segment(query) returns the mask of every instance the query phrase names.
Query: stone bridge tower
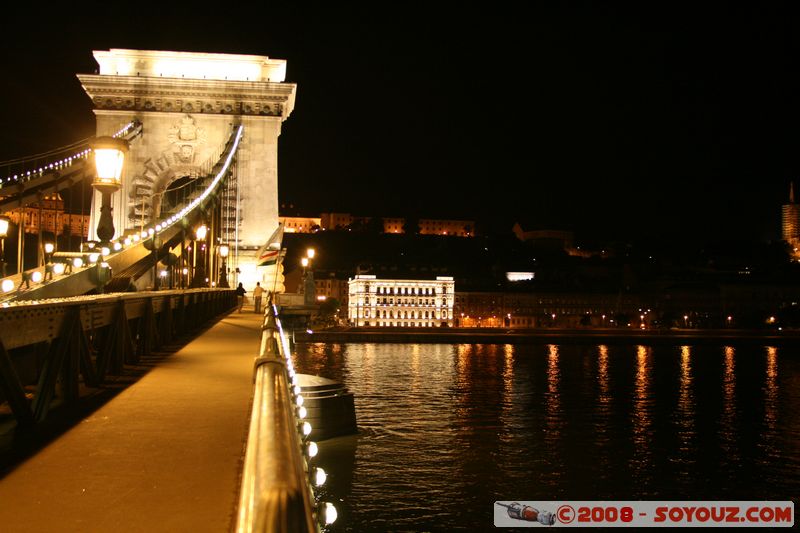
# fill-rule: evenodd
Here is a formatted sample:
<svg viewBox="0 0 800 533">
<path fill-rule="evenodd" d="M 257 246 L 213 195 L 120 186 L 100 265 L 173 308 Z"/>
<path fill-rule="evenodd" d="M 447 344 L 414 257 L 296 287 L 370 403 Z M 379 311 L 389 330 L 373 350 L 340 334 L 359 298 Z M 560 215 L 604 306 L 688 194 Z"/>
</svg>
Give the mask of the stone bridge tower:
<svg viewBox="0 0 800 533">
<path fill-rule="evenodd" d="M 229 243 L 236 256 L 231 263 L 241 269 L 240 281 L 252 286 L 261 276 L 256 273 L 255 252 L 273 232 L 278 222 L 278 196 L 277 145 L 282 123 L 292 113 L 297 85 L 285 82 L 286 60 L 271 59 L 265 56 L 113 49 L 93 52 L 100 69 L 97 74 L 77 74 L 82 86 L 94 103 L 98 136 L 112 135 L 136 118 L 143 124 L 143 135 L 132 143 L 126 162 L 122 189 L 113 197 L 113 217 L 117 236 L 147 224 L 167 208 L 165 193 L 170 187 L 205 174 L 216 161 L 235 124 L 244 124 L 244 135 L 237 159 L 236 226 Z M 96 193 L 92 211 L 93 218 L 100 200 Z M 90 225 L 90 238 L 94 238 L 95 222 Z"/>
</svg>

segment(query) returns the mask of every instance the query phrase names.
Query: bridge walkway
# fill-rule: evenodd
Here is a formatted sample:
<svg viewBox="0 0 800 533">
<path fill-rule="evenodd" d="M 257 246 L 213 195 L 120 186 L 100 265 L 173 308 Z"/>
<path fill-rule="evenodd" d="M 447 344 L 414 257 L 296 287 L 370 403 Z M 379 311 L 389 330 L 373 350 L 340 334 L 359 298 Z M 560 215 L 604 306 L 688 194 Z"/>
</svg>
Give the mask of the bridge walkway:
<svg viewBox="0 0 800 533">
<path fill-rule="evenodd" d="M 263 318 L 246 305 L 241 314 L 234 310 L 202 334 L 168 357 L 114 398 L 0 479 L 0 530 L 5 532 L 30 531 L 131 532 L 230 531 L 234 522 L 253 391 L 253 361 L 258 352 Z"/>
</svg>

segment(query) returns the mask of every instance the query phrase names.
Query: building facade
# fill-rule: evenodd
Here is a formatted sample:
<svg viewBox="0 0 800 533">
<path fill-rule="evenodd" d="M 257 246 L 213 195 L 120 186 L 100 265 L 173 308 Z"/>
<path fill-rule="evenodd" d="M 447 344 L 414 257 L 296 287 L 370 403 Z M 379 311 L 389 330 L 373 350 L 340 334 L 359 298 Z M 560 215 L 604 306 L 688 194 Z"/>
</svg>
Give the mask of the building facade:
<svg viewBox="0 0 800 533">
<path fill-rule="evenodd" d="M 790 183 L 789 202 L 782 206 L 782 237 L 791 247 L 793 256 L 797 257 L 800 250 L 800 204 L 795 203 L 793 183 Z"/>
<path fill-rule="evenodd" d="M 459 327 L 495 327 L 520 328 L 593 326 L 597 327 L 616 326 L 617 316 L 637 317 L 646 312 L 648 322 L 652 321 L 652 316 L 638 296 L 616 293 L 598 293 L 543 291 L 536 292 L 457 292 L 455 299 L 454 312 L 456 316 L 456 322 Z"/>
<path fill-rule="evenodd" d="M 453 278 L 448 276 L 437 276 L 435 280 L 418 280 L 378 279 L 373 275 L 356 275 L 348 284 L 348 318 L 351 325 L 358 326 L 397 327 L 450 327 L 454 326 L 453 311 L 455 295 Z"/>
<path fill-rule="evenodd" d="M 424 219 L 419 219 L 420 234 L 425 235 L 436 235 L 470 237 L 474 236 L 475 221 L 465 220 Z"/>
<path fill-rule="evenodd" d="M 320 273 L 319 275 L 315 274 L 314 280 L 316 297 L 318 301 L 324 301 L 330 299 L 336 299 L 343 308 L 347 306 L 349 289 L 348 280 L 339 278 L 335 274 L 331 273 L 326 274 Z"/>
<path fill-rule="evenodd" d="M 32 233 L 47 232 L 57 236 L 63 234 L 86 237 L 89 230 L 89 215 L 66 213 L 64 209 L 64 202 L 59 193 L 43 196 L 40 205 L 31 205 L 4 213 L 15 225 L 23 224 L 25 233 Z"/>
<path fill-rule="evenodd" d="M 354 217 L 349 213 L 344 213 L 328 212 L 326 213 L 321 213 L 320 217 L 322 229 L 330 231 L 331 230 L 343 229 L 353 223 Z"/>
<path fill-rule="evenodd" d="M 318 217 L 295 217 L 283 216 L 278 219 L 284 226 L 284 231 L 287 233 L 312 233 L 321 228 L 321 219 Z"/>
<path fill-rule="evenodd" d="M 418 219 L 419 233 L 423 235 L 434 235 L 472 237 L 475 235 L 475 220 L 424 219 Z M 321 228 L 328 231 L 333 230 L 341 230 L 356 223 L 367 224 L 371 221 L 372 217 L 353 215 L 349 213 L 337 213 L 321 213 L 319 221 Z M 406 218 L 401 217 L 377 217 L 382 221 L 383 232 L 389 234 L 400 234 L 405 233 Z"/>
</svg>

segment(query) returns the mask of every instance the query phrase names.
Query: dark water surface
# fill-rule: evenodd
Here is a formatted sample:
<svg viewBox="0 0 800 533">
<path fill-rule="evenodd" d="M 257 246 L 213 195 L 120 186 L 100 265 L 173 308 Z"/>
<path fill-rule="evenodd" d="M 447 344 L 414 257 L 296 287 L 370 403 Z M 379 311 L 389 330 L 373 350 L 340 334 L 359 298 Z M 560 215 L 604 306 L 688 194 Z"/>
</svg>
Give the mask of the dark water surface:
<svg viewBox="0 0 800 533">
<path fill-rule="evenodd" d="M 294 361 L 297 371 L 340 380 L 355 394 L 359 436 L 321 441 L 319 461 L 330 475 L 321 497 L 337 504 L 339 518 L 330 531 L 493 530 L 493 501 L 500 500 L 796 500 L 800 493 L 800 353 L 791 348 L 741 346 L 545 345 L 298 344 Z"/>
</svg>

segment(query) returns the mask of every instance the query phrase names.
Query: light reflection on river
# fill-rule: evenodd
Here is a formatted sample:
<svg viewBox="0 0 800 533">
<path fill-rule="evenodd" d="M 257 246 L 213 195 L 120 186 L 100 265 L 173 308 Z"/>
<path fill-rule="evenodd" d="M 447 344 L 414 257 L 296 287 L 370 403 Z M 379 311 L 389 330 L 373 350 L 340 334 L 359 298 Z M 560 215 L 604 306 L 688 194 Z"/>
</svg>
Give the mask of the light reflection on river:
<svg viewBox="0 0 800 533">
<path fill-rule="evenodd" d="M 293 362 L 299 372 L 322 375 L 343 382 L 355 395 L 359 436 L 320 442 L 320 463 L 330 474 L 328 485 L 320 495 L 336 503 L 340 516 L 331 531 L 491 530 L 494 500 L 690 500 L 796 500 L 800 493 L 800 354 L 793 348 L 739 346 L 547 345 L 298 344 Z"/>
</svg>

